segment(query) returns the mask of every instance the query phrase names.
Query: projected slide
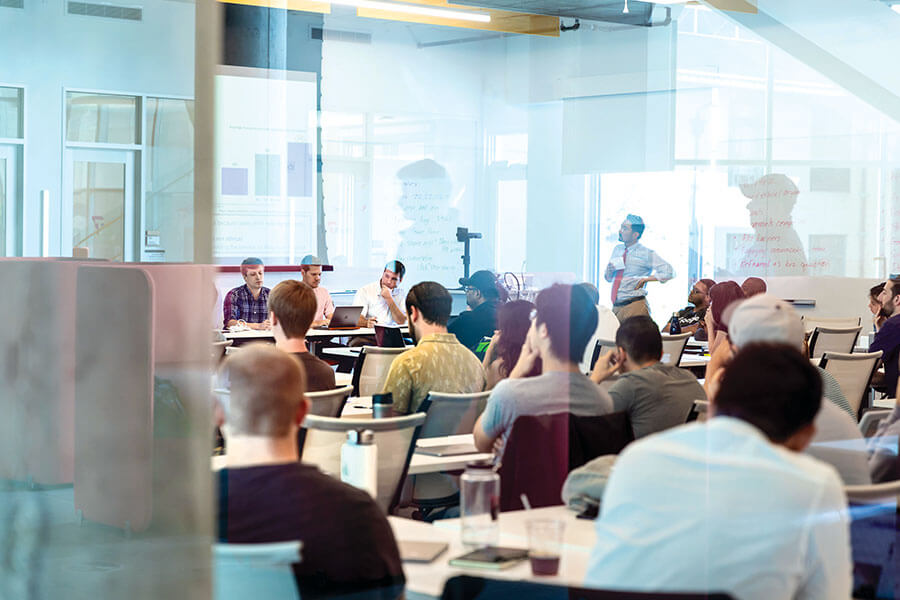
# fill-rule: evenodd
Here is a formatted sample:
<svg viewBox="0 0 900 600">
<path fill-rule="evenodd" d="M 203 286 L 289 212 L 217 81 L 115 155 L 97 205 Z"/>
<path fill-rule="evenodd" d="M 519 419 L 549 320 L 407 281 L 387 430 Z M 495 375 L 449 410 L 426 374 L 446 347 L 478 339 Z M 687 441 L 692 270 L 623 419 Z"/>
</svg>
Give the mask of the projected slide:
<svg viewBox="0 0 900 600">
<path fill-rule="evenodd" d="M 306 253 L 315 253 L 317 245 L 315 145 L 317 92 L 315 74 L 237 67 L 220 67 L 216 80 L 216 191 L 214 256 L 218 263 L 233 264 L 248 256 L 258 256 L 269 264 L 296 264 Z"/>
</svg>

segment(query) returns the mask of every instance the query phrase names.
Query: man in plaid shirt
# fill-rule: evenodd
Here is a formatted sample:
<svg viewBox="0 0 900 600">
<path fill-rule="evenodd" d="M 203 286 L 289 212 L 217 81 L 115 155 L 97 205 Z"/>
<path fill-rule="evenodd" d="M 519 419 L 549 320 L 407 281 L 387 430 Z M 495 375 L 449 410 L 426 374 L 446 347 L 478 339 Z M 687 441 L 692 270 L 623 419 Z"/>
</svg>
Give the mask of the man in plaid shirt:
<svg viewBox="0 0 900 600">
<path fill-rule="evenodd" d="M 245 285 L 230 290 L 226 295 L 223 303 L 224 323 L 226 328 L 236 325 L 240 321 L 244 321 L 249 328 L 258 330 L 271 328 L 271 324 L 268 318 L 268 305 L 269 288 L 263 287 L 264 267 L 262 260 L 254 257 L 244 259 L 241 264 L 241 272 Z"/>
</svg>

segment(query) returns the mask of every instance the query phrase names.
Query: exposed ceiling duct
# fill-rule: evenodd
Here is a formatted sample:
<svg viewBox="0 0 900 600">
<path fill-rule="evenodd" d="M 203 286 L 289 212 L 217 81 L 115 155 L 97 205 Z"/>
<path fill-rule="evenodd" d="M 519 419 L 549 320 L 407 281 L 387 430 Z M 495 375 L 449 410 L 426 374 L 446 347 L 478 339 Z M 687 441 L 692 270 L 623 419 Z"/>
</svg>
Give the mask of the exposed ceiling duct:
<svg viewBox="0 0 900 600">
<path fill-rule="evenodd" d="M 624 12 L 626 0 L 453 0 L 453 4 L 483 8 L 534 14 L 599 21 L 638 26 L 649 26 L 654 25 L 651 20 L 655 3 L 636 0 L 627 0 L 628 12 Z"/>
</svg>

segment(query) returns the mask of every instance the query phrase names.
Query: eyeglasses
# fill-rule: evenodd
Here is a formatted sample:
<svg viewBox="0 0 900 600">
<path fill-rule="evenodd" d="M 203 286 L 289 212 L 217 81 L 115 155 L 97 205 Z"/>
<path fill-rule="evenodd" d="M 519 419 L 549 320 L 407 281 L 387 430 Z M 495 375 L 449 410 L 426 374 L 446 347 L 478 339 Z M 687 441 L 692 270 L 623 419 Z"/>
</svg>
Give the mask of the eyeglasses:
<svg viewBox="0 0 900 600">
<path fill-rule="evenodd" d="M 465 287 L 465 292 L 467 293 L 474 292 L 478 291 L 478 289 L 474 287 L 468 286 Z"/>
</svg>

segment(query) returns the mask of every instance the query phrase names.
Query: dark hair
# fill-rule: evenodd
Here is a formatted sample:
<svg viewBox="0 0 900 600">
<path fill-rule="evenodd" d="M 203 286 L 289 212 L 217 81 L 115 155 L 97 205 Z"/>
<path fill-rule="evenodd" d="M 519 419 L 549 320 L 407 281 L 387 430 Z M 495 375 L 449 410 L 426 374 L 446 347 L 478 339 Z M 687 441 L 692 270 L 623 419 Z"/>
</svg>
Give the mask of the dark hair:
<svg viewBox="0 0 900 600">
<path fill-rule="evenodd" d="M 242 276 L 246 276 L 247 272 L 251 269 L 253 269 L 258 266 L 264 266 L 263 262 L 260 258 L 254 257 L 248 257 L 241 262 L 240 269 Z"/>
<path fill-rule="evenodd" d="M 313 321 L 317 307 L 317 301 L 313 289 L 305 283 L 297 280 L 284 280 L 276 285 L 269 293 L 268 302 L 268 309 L 278 320 L 287 338 L 297 338 L 305 336 Z"/>
<path fill-rule="evenodd" d="M 709 291 L 716 283 L 713 279 L 704 278 L 699 280 L 699 282 L 703 283 L 706 285 L 707 291 L 707 295 Z"/>
<path fill-rule="evenodd" d="M 600 296 L 599 291 L 596 286 L 589 282 L 582 282 L 577 285 L 586 291 L 591 300 L 593 304 L 597 305 L 600 301 Z"/>
<path fill-rule="evenodd" d="M 760 294 L 766 293 L 767 289 L 767 285 L 763 279 L 756 277 L 749 277 L 741 284 L 741 288 L 747 298 Z"/>
<path fill-rule="evenodd" d="M 531 324 L 530 315 L 535 305 L 528 300 L 518 300 L 499 305 L 497 311 L 497 328 L 502 333 L 494 349 L 494 356 L 504 362 L 500 367 L 501 373 L 504 377 L 508 376 L 518 360 Z M 528 376 L 536 375 L 541 373 L 541 365 L 537 363 Z M 540 364 L 540 358 L 536 361 Z"/>
<path fill-rule="evenodd" d="M 716 414 L 738 418 L 758 428 L 773 442 L 783 442 L 803 427 L 813 422 L 820 408 L 823 387 L 821 375 L 796 348 L 786 344 L 752 343 L 742 348 L 726 368 L 719 391 L 714 400 Z"/>
<path fill-rule="evenodd" d="M 662 338 L 658 326 L 649 316 L 640 315 L 628 318 L 623 321 L 616 332 L 615 340 L 616 346 L 622 347 L 630 358 L 637 363 L 641 364 L 652 360 L 659 361 L 662 355 Z"/>
<path fill-rule="evenodd" d="M 719 331 L 723 331 L 728 334 L 728 329 L 723 320 L 723 314 L 730 304 L 745 297 L 744 293 L 740 286 L 734 281 L 726 281 L 717 284 L 710 288 L 709 293 L 713 320 L 714 332 L 709 332 L 711 335 Z"/>
<path fill-rule="evenodd" d="M 397 260 L 393 260 L 395 261 L 390 261 L 385 265 L 384 270 L 390 270 L 396 274 L 401 281 L 405 275 L 406 269 L 403 263 Z"/>
<path fill-rule="evenodd" d="M 536 298 L 535 302 L 537 314 L 536 323 L 546 325 L 550 340 L 551 351 L 559 359 L 577 363 L 582 359 L 586 345 L 596 330 L 598 319 L 597 309 L 584 289 L 578 285 L 556 284 L 542 290 Z"/>
<path fill-rule="evenodd" d="M 645 224 L 640 216 L 631 214 L 626 215 L 626 220 L 630 223 L 632 231 L 638 234 L 638 238 L 641 238 L 645 230 Z"/>
<path fill-rule="evenodd" d="M 872 287 L 869 291 L 870 298 L 877 301 L 878 297 L 885 287 L 887 283 L 883 282 Z"/>
<path fill-rule="evenodd" d="M 425 281 L 417 284 L 411 288 L 406 297 L 406 305 L 408 314 L 411 307 L 418 308 L 426 322 L 438 325 L 446 326 L 449 320 L 452 304 L 452 298 L 447 289 L 439 283 L 431 281 Z"/>
</svg>

